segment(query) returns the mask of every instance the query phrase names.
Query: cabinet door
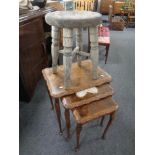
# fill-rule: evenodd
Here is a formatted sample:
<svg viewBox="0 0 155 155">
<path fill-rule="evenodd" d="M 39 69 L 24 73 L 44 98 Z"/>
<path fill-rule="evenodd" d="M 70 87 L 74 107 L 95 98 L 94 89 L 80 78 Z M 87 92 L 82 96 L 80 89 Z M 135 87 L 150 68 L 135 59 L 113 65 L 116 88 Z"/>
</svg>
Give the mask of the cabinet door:
<svg viewBox="0 0 155 155">
<path fill-rule="evenodd" d="M 113 0 L 102 0 L 101 3 L 101 8 L 100 6 L 101 13 L 109 13 L 109 5 L 113 5 Z"/>
<path fill-rule="evenodd" d="M 22 80 L 24 87 L 29 97 L 29 99 L 31 98 L 34 92 L 34 90 L 38 81 L 41 77 L 41 70 L 46 67 L 47 67 L 48 64 L 47 57 L 44 40 L 44 33 L 43 29 L 42 20 L 41 18 L 39 18 L 32 20 L 32 21 L 25 24 L 20 27 L 20 33 L 19 31 L 20 36 L 19 41 L 19 48 L 20 55 L 19 53 L 20 59 L 20 76 Z"/>
</svg>

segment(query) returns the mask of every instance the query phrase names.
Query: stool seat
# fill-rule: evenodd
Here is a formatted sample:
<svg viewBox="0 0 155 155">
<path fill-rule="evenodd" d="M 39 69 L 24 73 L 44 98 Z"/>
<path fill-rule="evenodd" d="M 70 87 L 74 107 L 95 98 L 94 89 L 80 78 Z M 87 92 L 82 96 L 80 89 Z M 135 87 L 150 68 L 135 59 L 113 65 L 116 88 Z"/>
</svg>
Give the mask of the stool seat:
<svg viewBox="0 0 155 155">
<path fill-rule="evenodd" d="M 81 98 L 77 97 L 76 94 L 74 94 L 64 97 L 62 101 L 63 105 L 66 109 L 71 109 L 82 106 L 86 104 L 90 104 L 92 102 L 106 97 L 114 95 L 113 94 L 113 88 L 109 85 L 111 84 L 104 84 L 102 85 L 97 87 L 98 91 L 98 93 L 96 94 L 89 93 L 83 97 Z"/>
<path fill-rule="evenodd" d="M 46 22 L 50 25 L 62 28 L 62 27 L 69 28 L 75 28 L 88 27 L 92 27 L 96 26 L 100 24 L 102 20 L 102 15 L 100 13 L 88 11 L 54 11 L 56 12 L 47 13 L 45 17 Z"/>
<path fill-rule="evenodd" d="M 92 103 L 85 105 L 81 107 L 76 108 L 73 110 L 73 114 L 77 123 L 80 124 L 84 124 L 94 119 L 96 119 L 103 116 L 104 115 L 110 114 L 111 113 L 117 110 L 118 109 L 118 105 L 117 104 L 112 98 L 113 97 L 107 97 L 107 98 L 92 102 Z"/>
</svg>

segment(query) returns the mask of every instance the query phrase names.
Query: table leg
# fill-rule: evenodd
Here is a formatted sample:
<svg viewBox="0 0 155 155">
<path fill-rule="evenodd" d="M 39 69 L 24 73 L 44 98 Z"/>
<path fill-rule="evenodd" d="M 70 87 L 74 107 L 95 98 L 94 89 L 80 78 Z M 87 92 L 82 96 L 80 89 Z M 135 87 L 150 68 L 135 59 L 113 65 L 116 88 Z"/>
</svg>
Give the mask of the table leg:
<svg viewBox="0 0 155 155">
<path fill-rule="evenodd" d="M 62 134 L 61 120 L 61 112 L 59 103 L 59 99 L 57 98 L 55 98 L 55 108 L 58 122 L 60 134 Z"/>
<path fill-rule="evenodd" d="M 76 131 L 76 139 L 77 143 L 76 146 L 75 151 L 78 151 L 80 145 L 79 144 L 80 138 L 80 134 L 82 129 L 82 125 L 81 124 L 77 124 Z"/>
<path fill-rule="evenodd" d="M 66 124 L 67 134 L 67 138 L 70 138 L 70 113 L 69 109 L 65 109 L 65 116 Z"/>
<path fill-rule="evenodd" d="M 112 121 L 113 121 L 115 116 L 115 112 L 114 112 L 110 114 L 110 118 L 108 123 L 103 133 L 102 138 L 103 139 L 105 139 L 105 134 L 106 136 L 107 131 L 112 123 Z"/>
</svg>

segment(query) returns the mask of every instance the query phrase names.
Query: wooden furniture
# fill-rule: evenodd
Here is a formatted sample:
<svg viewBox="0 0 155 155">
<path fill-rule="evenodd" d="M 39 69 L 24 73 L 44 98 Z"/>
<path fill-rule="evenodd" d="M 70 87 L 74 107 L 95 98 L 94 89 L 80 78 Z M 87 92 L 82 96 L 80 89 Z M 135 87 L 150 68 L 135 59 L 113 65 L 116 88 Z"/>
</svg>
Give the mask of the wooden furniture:
<svg viewBox="0 0 155 155">
<path fill-rule="evenodd" d="M 20 99 L 26 101 L 30 101 L 33 95 L 37 83 L 41 77 L 41 70 L 46 67 L 48 66 L 48 61 L 45 42 L 44 33 L 43 20 L 44 14 L 50 11 L 53 11 L 50 9 L 41 9 L 39 12 L 37 11 L 32 12 L 28 11 L 29 12 L 20 15 L 19 18 L 19 66 L 20 86 Z"/>
<path fill-rule="evenodd" d="M 84 105 L 89 104 L 94 101 L 99 100 L 106 97 L 114 95 L 112 94 L 114 93 L 112 88 L 108 82 L 107 84 L 101 85 L 97 87 L 98 91 L 98 93 L 96 94 L 89 93 L 85 96 L 81 98 L 77 97 L 76 94 L 68 95 L 70 96 L 63 97 L 62 102 L 65 109 L 65 116 L 67 132 L 67 136 L 69 139 L 70 135 L 70 114 L 69 110 L 73 110 L 78 107 L 80 107 Z"/>
<path fill-rule="evenodd" d="M 109 5 L 113 5 L 113 0 L 101 0 L 100 12 L 103 13 L 107 13 L 105 14 L 109 13 Z"/>
<path fill-rule="evenodd" d="M 97 74 L 98 58 L 98 32 L 97 27 L 101 22 L 102 18 L 101 14 L 97 13 L 98 12 L 84 11 L 59 11 L 55 12 L 46 14 L 45 19 L 48 24 L 52 26 L 52 59 L 53 63 L 52 65 L 53 69 L 53 73 L 56 74 L 57 72 L 57 60 L 60 52 L 61 53 L 63 54 L 64 74 L 64 87 L 67 89 L 71 87 L 71 74 L 72 58 L 77 57 L 78 65 L 81 66 L 81 56 L 84 56 L 91 57 L 92 63 L 92 76 L 91 74 L 92 79 L 96 79 L 98 78 Z M 89 29 L 90 39 L 90 45 L 91 47 L 90 54 L 85 52 L 81 51 L 81 29 L 86 27 L 90 28 Z M 59 50 L 59 38 L 60 28 L 63 28 L 63 43 L 64 49 L 60 51 Z M 72 51 L 73 45 L 73 29 L 76 28 L 76 47 Z"/>
<path fill-rule="evenodd" d="M 120 17 L 114 17 L 112 18 L 111 29 L 121 31 L 123 31 L 125 24 L 124 20 Z"/>
<path fill-rule="evenodd" d="M 63 106 L 64 104 L 65 108 L 68 108 L 68 105 L 72 105 L 73 110 L 72 108 L 73 115 L 77 124 L 76 129 L 76 137 L 77 141 L 76 148 L 76 152 L 79 148 L 80 133 L 83 125 L 95 119 L 100 118 L 102 117 L 100 125 L 102 125 L 103 121 L 105 115 L 110 115 L 110 118 L 108 123 L 103 133 L 102 138 L 105 138 L 106 133 L 112 122 L 114 118 L 116 111 L 118 108 L 118 107 L 117 103 L 113 100 L 111 96 L 107 96 L 111 94 L 112 94 L 112 90 L 110 90 L 108 85 L 105 86 L 106 88 L 107 86 L 108 91 L 107 90 L 100 90 L 98 96 L 102 92 L 104 92 L 104 94 L 102 97 L 101 98 L 104 96 L 103 100 L 98 98 L 94 99 L 95 101 L 92 100 L 91 102 L 85 102 L 89 100 L 93 97 L 88 96 L 83 99 L 80 100 L 81 104 L 84 103 L 83 106 L 81 106 L 75 107 L 77 106 L 76 103 L 75 95 L 72 95 L 67 97 L 63 99 Z M 70 121 L 68 121 L 69 114 L 65 109 L 66 127 L 67 125 L 68 137 L 69 135 Z M 109 91 L 109 94 L 105 97 L 104 95 L 106 94 L 105 93 Z M 104 87 L 104 86 L 101 86 L 101 89 Z M 97 98 L 97 95 L 96 96 Z M 76 108 L 73 108 L 74 107 Z"/>
<path fill-rule="evenodd" d="M 83 10 L 88 11 L 93 11 L 94 10 L 94 6 L 95 0 L 73 0 L 74 6 L 74 10 L 83 11 Z"/>
<path fill-rule="evenodd" d="M 113 13 L 114 15 L 118 15 L 119 14 L 120 16 L 121 12 L 121 8 L 124 6 L 125 2 L 119 1 L 114 1 L 113 4 Z"/>
<path fill-rule="evenodd" d="M 99 67 L 98 66 L 97 73 L 99 78 L 97 80 L 93 80 L 91 77 L 92 71 L 92 65 L 90 60 L 89 60 L 82 61 L 81 66 L 80 68 L 78 65 L 78 63 L 74 63 L 72 64 L 71 75 L 72 84 L 70 88 L 71 89 L 64 89 L 64 82 L 63 84 L 64 76 L 64 66 L 59 66 L 58 69 L 57 74 L 53 74 L 53 68 L 46 68 L 42 70 L 43 76 L 47 86 L 50 98 L 54 98 L 55 100 L 55 107 L 58 121 L 60 133 L 62 133 L 61 122 L 61 118 L 60 120 L 61 113 L 59 103 L 59 98 L 61 98 L 68 95 L 73 94 L 81 90 L 82 90 L 96 86 L 99 86 L 112 81 L 112 79 L 110 75 L 102 69 Z M 52 99 L 51 102 L 51 103 L 53 107 Z"/>
<path fill-rule="evenodd" d="M 105 59 L 105 63 L 106 65 L 107 61 L 110 45 L 110 33 L 109 28 L 101 25 L 102 26 L 98 26 L 98 30 L 99 28 L 98 33 L 98 41 L 99 45 L 105 46 L 106 48 Z"/>
</svg>

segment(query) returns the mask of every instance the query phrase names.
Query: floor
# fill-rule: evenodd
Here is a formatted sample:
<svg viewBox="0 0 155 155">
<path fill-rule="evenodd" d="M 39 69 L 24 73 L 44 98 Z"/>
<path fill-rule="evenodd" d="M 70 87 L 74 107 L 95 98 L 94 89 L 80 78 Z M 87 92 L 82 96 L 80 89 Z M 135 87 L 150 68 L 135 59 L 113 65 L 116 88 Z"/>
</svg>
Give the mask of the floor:
<svg viewBox="0 0 155 155">
<path fill-rule="evenodd" d="M 103 51 L 105 52 L 104 48 L 100 46 L 100 58 L 99 65 L 107 71 L 113 78 L 112 85 L 115 91 L 114 99 L 119 103 L 119 109 L 116 118 L 108 132 L 105 141 L 100 138 L 104 127 L 105 127 L 108 118 L 105 119 L 103 127 L 98 126 L 100 120 L 96 120 L 84 126 L 81 135 L 81 147 L 78 153 L 74 153 L 75 139 L 75 124 L 73 118 L 71 120 L 71 138 L 68 142 L 65 138 L 66 134 L 64 116 L 64 111 L 62 107 L 62 124 L 64 132 L 62 136 L 59 135 L 58 128 L 55 111 L 51 111 L 50 106 L 50 102 L 45 85 L 43 80 L 40 80 L 35 91 L 34 97 L 29 104 L 25 104 L 24 102 L 20 102 L 20 139 L 19 137 L 20 145 L 20 155 L 75 155 L 73 154 L 82 155 L 134 155 L 135 151 L 135 51 L 135 40 L 134 42 L 135 34 L 135 30 L 132 28 L 128 28 L 123 31 L 111 31 L 111 45 L 108 60 L 106 66 L 104 63 L 104 56 Z M 86 44 L 86 39 L 84 39 L 83 43 Z"/>
</svg>

